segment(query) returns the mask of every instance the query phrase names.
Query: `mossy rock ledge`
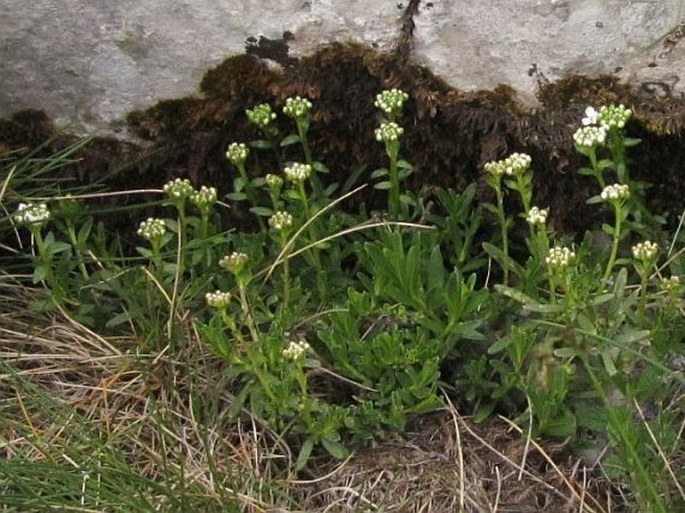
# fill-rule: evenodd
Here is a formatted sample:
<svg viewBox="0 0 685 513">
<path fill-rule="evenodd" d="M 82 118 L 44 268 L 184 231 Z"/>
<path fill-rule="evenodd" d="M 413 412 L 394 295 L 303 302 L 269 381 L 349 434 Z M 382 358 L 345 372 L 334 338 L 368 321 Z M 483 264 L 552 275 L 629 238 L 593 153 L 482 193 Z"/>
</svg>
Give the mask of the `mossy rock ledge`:
<svg viewBox="0 0 685 513">
<path fill-rule="evenodd" d="M 384 165 L 384 148 L 373 139 L 380 115 L 374 104 L 376 93 L 385 88 L 401 88 L 411 95 L 400 123 L 406 128 L 401 154 L 417 168 L 409 186 L 416 191 L 423 186 L 440 186 L 461 189 L 473 181 L 479 183 L 479 200 L 492 200 L 483 180 L 483 164 L 517 151 L 532 155 L 535 175 L 535 204 L 552 207 L 550 219 L 557 232 L 580 233 L 601 223 L 601 209 L 586 205 L 586 199 L 597 193 L 594 181 L 575 172 L 585 161 L 573 149 L 572 138 L 586 107 L 621 102 L 635 111 L 627 132 L 643 142 L 629 151 L 631 178 L 653 184 L 647 192 L 647 203 L 653 213 L 666 213 L 669 226 L 676 226 L 683 207 L 685 147 L 682 136 L 685 125 L 685 97 L 674 95 L 667 84 L 624 84 L 612 75 L 593 77 L 573 75 L 552 84 L 539 74 L 538 107 L 525 107 L 517 101 L 515 91 L 503 84 L 492 91 L 463 92 L 453 88 L 425 68 L 414 64 L 403 52 L 382 53 L 363 45 L 335 43 L 301 59 L 288 58 L 287 66 L 250 54 L 232 56 L 204 75 L 198 96 L 164 100 L 147 109 L 129 113 L 127 123 L 136 140 L 94 139 L 70 170 L 73 178 L 86 183 L 109 178 L 109 189 L 158 187 L 171 178 L 188 177 L 196 184 L 213 184 L 223 193 L 230 191 L 234 171 L 225 159 L 225 148 L 233 141 L 248 141 L 259 138 L 258 130 L 247 121 L 245 110 L 265 101 L 279 108 L 288 96 L 305 95 L 315 103 L 309 137 L 315 158 L 331 168 L 327 180 L 343 182 L 351 172 L 363 167 L 362 181 L 371 171 Z M 0 152 L 36 147 L 52 137 L 44 152 L 53 151 L 75 140 L 73 136 L 57 135 L 48 117 L 40 111 L 20 111 L 10 119 L 0 120 Z M 277 170 L 268 153 L 261 153 L 251 161 L 251 173 L 264 174 Z M 369 189 L 354 200 L 381 206 L 385 197 Z M 289 119 L 279 116 L 280 127 L 285 134 L 293 130 Z"/>
</svg>

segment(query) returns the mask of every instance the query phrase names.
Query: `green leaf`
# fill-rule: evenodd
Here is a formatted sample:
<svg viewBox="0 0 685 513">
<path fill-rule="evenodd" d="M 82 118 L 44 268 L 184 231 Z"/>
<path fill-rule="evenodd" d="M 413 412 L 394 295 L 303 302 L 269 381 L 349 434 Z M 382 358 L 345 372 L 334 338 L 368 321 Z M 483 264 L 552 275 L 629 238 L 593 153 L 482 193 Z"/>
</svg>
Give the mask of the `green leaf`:
<svg viewBox="0 0 685 513">
<path fill-rule="evenodd" d="M 374 170 L 371 174 L 371 178 L 373 179 L 381 177 L 386 176 L 389 174 L 389 170 L 386 168 L 381 168 Z"/>
<path fill-rule="evenodd" d="M 247 195 L 245 193 L 241 192 L 232 192 L 234 193 L 230 193 L 226 194 L 226 198 L 235 201 L 243 201 L 247 199 Z"/>
<path fill-rule="evenodd" d="M 595 297 L 591 299 L 592 300 L 588 303 L 592 306 L 599 306 L 610 301 L 614 299 L 615 295 L 614 293 L 606 293 Z"/>
<path fill-rule="evenodd" d="M 598 162 L 598 168 L 600 169 L 604 169 L 613 167 L 614 163 L 611 159 L 603 159 Z"/>
<path fill-rule="evenodd" d="M 388 181 L 383 181 L 374 185 L 374 188 L 380 190 L 389 190 L 391 187 L 391 183 Z"/>
<path fill-rule="evenodd" d="M 488 347 L 487 352 L 489 354 L 495 354 L 501 352 L 513 343 L 513 340 L 509 337 L 501 337 L 494 342 Z"/>
<path fill-rule="evenodd" d="M 539 313 L 558 313 L 562 312 L 566 310 L 566 306 L 559 304 L 545 304 L 535 302 L 531 303 L 527 303 L 523 305 L 523 309 L 527 311 Z"/>
<path fill-rule="evenodd" d="M 637 145 L 640 144 L 642 140 L 638 138 L 624 138 L 623 141 L 623 145 L 626 147 L 632 147 Z"/>
<path fill-rule="evenodd" d="M 88 239 L 90 235 L 93 223 L 93 218 L 89 217 L 83 224 L 80 228 L 77 235 L 77 243 L 84 245 Z"/>
<path fill-rule="evenodd" d="M 543 429 L 544 433 L 549 436 L 562 438 L 574 434 L 576 430 L 576 417 L 569 410 L 565 409 L 561 412 L 558 412 L 553 418 L 546 423 Z"/>
<path fill-rule="evenodd" d="M 601 197 L 601 195 L 595 195 L 586 200 L 586 204 L 596 204 L 604 202 L 604 201 Z"/>
<path fill-rule="evenodd" d="M 560 358 L 573 358 L 577 356 L 578 356 L 578 352 L 575 348 L 571 348 L 561 347 L 563 348 L 558 348 L 553 351 L 554 355 Z"/>
<path fill-rule="evenodd" d="M 406 169 L 411 170 L 414 168 L 412 164 L 407 161 L 403 159 L 399 159 L 396 163 L 397 167 L 400 169 Z"/>
<path fill-rule="evenodd" d="M 321 442 L 324 447 L 328 453 L 337 459 L 343 459 L 347 457 L 349 453 L 345 447 L 340 443 L 336 441 L 332 440 L 328 438 L 322 438 Z"/>
<path fill-rule="evenodd" d="M 601 353 L 601 357 L 606 371 L 609 376 L 612 377 L 617 374 L 618 371 L 610 354 L 606 351 Z"/>
<path fill-rule="evenodd" d="M 292 134 L 288 136 L 286 136 L 280 143 L 280 147 L 284 147 L 299 143 L 301 140 L 298 134 Z"/>
<path fill-rule="evenodd" d="M 273 145 L 270 141 L 266 140 L 255 140 L 251 142 L 250 141 L 249 145 L 251 148 L 260 149 L 272 149 Z"/>
<path fill-rule="evenodd" d="M 318 161 L 312 162 L 312 166 L 315 171 L 319 173 L 326 174 L 330 173 L 330 171 L 328 167 L 323 163 Z"/>
<path fill-rule="evenodd" d="M 250 212 L 261 217 L 268 217 L 274 214 L 273 210 L 271 208 L 265 207 L 261 207 L 258 206 L 250 208 Z"/>
<path fill-rule="evenodd" d="M 602 231 L 607 234 L 613 236 L 614 234 L 614 226 L 607 223 L 603 223 L 602 226 Z"/>
<path fill-rule="evenodd" d="M 651 334 L 651 330 L 631 330 L 619 334 L 613 337 L 614 342 L 621 344 L 629 344 L 631 343 L 648 341 Z"/>
<path fill-rule="evenodd" d="M 414 169 L 400 169 L 398 172 L 398 178 L 400 181 L 404 180 L 412 174 L 413 170 Z"/>
<path fill-rule="evenodd" d="M 495 403 L 487 402 L 489 403 L 480 403 L 477 407 L 473 417 L 473 421 L 477 424 L 479 424 L 486 420 L 493 412 L 495 409 Z"/>
<path fill-rule="evenodd" d="M 505 255 L 503 251 L 498 247 L 485 241 L 482 246 L 485 251 L 503 267 L 507 265 L 510 270 L 520 277 L 525 275 L 524 270 L 520 264 L 519 264 L 509 256 Z"/>
<path fill-rule="evenodd" d="M 69 243 L 61 241 L 55 241 L 48 246 L 47 252 L 52 255 L 70 250 L 72 246 Z"/>
<path fill-rule="evenodd" d="M 127 312 L 122 312 L 109 319 L 106 323 L 106 327 L 110 328 L 118 326 L 130 320 L 130 314 Z"/>
<path fill-rule="evenodd" d="M 295 470 L 299 471 L 305 466 L 311 455 L 314 445 L 314 441 L 312 437 L 308 437 L 305 441 L 302 446 L 298 455 L 295 465 Z"/>
<path fill-rule="evenodd" d="M 36 266 L 32 275 L 32 282 L 35 284 L 39 283 L 45 280 L 49 273 L 49 267 L 43 264 L 39 264 L 41 265 Z"/>
<path fill-rule="evenodd" d="M 446 272 L 444 268 L 443 259 L 440 249 L 440 246 L 436 245 L 433 249 L 428 260 L 427 273 L 427 287 L 429 292 L 436 289 L 443 289 L 447 280 Z"/>
</svg>

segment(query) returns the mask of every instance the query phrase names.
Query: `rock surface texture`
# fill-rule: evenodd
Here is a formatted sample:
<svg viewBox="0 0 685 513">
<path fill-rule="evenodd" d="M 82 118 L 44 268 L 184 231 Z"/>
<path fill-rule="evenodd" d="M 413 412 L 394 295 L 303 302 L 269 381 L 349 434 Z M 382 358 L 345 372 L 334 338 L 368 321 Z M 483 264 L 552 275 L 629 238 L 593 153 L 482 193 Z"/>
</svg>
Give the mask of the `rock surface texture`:
<svg viewBox="0 0 685 513">
<path fill-rule="evenodd" d="M 660 94 L 683 94 L 685 83 L 680 76 L 685 69 L 685 0 L 492 0 L 485 2 L 446 0 L 171 0 L 72 0 L 2 0 L 0 12 L 0 118 L 24 108 L 45 109 L 59 124 L 78 132 L 116 133 L 123 130 L 125 114 L 163 99 L 193 95 L 204 72 L 227 57 L 247 51 L 272 60 L 280 67 L 333 41 L 355 41 L 384 51 L 405 44 L 412 58 L 457 88 L 469 91 L 505 84 L 515 88 L 522 103 L 534 105 L 538 80 L 554 80 L 573 74 L 617 73 L 623 80 L 657 89 Z"/>
</svg>

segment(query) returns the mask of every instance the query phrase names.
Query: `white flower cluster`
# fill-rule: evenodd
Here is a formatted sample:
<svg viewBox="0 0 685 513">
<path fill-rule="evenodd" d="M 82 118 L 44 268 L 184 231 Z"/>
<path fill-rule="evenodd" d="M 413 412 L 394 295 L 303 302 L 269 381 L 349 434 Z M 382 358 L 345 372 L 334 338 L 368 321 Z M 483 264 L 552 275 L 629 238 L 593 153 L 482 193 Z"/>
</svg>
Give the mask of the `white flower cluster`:
<svg viewBox="0 0 685 513">
<path fill-rule="evenodd" d="M 137 235 L 151 241 L 160 239 L 166 232 L 166 225 L 162 219 L 149 217 L 147 220 L 141 222 L 137 231 Z"/>
<path fill-rule="evenodd" d="M 631 248 L 633 257 L 637 260 L 645 261 L 649 261 L 655 258 L 658 252 L 659 248 L 657 243 L 654 243 L 648 240 L 637 244 Z"/>
<path fill-rule="evenodd" d="M 168 182 L 164 185 L 163 189 L 166 194 L 172 199 L 185 199 L 190 197 L 195 191 L 189 179 L 185 179 L 175 178 L 177 179 Z"/>
<path fill-rule="evenodd" d="M 675 275 L 674 276 L 663 278 L 661 282 L 662 291 L 663 290 L 669 293 L 674 293 L 679 289 L 680 285 L 680 280 L 679 276 Z"/>
<path fill-rule="evenodd" d="M 286 179 L 292 182 L 300 182 L 306 180 L 311 175 L 312 171 L 312 166 L 308 164 L 300 163 L 297 162 L 285 167 L 284 172 Z"/>
<path fill-rule="evenodd" d="M 283 350 L 282 353 L 284 357 L 290 360 L 296 360 L 303 356 L 310 348 L 310 346 L 305 340 L 300 340 L 299 342 L 291 341 L 288 347 Z"/>
<path fill-rule="evenodd" d="M 203 185 L 198 191 L 194 191 L 190 198 L 191 202 L 200 208 L 205 208 L 210 206 L 217 202 L 217 193 L 216 188 L 212 187 L 208 187 Z"/>
<path fill-rule="evenodd" d="M 221 308 L 225 308 L 230 304 L 232 296 L 230 292 L 223 292 L 219 290 L 214 291 L 216 292 L 210 292 L 205 294 L 205 298 L 206 302 L 209 307 L 221 309 Z"/>
<path fill-rule="evenodd" d="M 237 166 L 242 165 L 247 159 L 249 155 L 249 149 L 246 144 L 233 142 L 228 147 L 226 154 L 227 159 L 233 164 Z"/>
<path fill-rule="evenodd" d="M 632 115 L 632 111 L 624 106 L 623 104 L 617 105 L 619 106 L 613 105 L 605 106 L 601 107 L 597 117 L 597 123 L 602 126 L 605 126 L 609 128 L 623 128 Z"/>
<path fill-rule="evenodd" d="M 613 200 L 626 199 L 630 196 L 630 192 L 628 184 L 612 184 L 605 187 L 602 191 L 600 197 L 605 201 L 609 200 Z"/>
<path fill-rule="evenodd" d="M 576 256 L 574 252 L 567 247 L 555 247 L 550 249 L 545 260 L 550 267 L 557 268 L 565 268 L 572 264 Z"/>
<path fill-rule="evenodd" d="M 407 93 L 398 89 L 395 88 L 383 91 L 376 96 L 375 106 L 383 111 L 388 115 L 392 115 L 401 111 L 404 103 L 409 97 Z"/>
<path fill-rule="evenodd" d="M 265 176 L 265 181 L 268 186 L 273 189 L 277 189 L 281 187 L 283 183 L 283 179 L 280 176 L 273 174 L 270 173 Z"/>
<path fill-rule="evenodd" d="M 291 226 L 293 221 L 292 215 L 287 212 L 283 211 L 278 211 L 269 218 L 268 222 L 269 226 L 278 231 L 280 231 L 285 228 Z"/>
<path fill-rule="evenodd" d="M 375 134 L 377 141 L 382 142 L 387 142 L 396 141 L 404 134 L 404 129 L 395 122 L 386 121 L 381 124 L 379 128 L 375 130 Z"/>
<path fill-rule="evenodd" d="M 503 160 L 490 162 L 486 163 L 484 167 L 486 172 L 496 176 L 499 175 L 517 176 L 523 174 L 529 169 L 532 160 L 530 156 L 526 154 L 517 152 L 512 154 Z"/>
<path fill-rule="evenodd" d="M 247 263 L 249 260 L 249 256 L 244 253 L 235 251 L 230 254 L 223 257 L 219 262 L 219 266 L 230 271 L 235 274 L 238 274 Z"/>
<path fill-rule="evenodd" d="M 255 106 L 252 110 L 248 109 L 246 110 L 246 114 L 250 122 L 259 127 L 264 128 L 268 126 L 272 121 L 276 119 L 276 114 L 272 110 L 270 104 L 262 104 Z"/>
<path fill-rule="evenodd" d="M 526 217 L 527 222 L 532 225 L 545 225 L 548 216 L 549 209 L 541 209 L 537 206 L 533 206 L 529 211 Z"/>
<path fill-rule="evenodd" d="M 616 105 L 612 105 L 606 106 L 602 106 L 598 112 L 593 106 L 588 106 L 584 113 L 585 115 L 582 119 L 583 126 L 593 126 L 604 127 L 605 129 L 614 128 L 623 128 L 632 115 L 632 111 L 622 104 Z"/>
<path fill-rule="evenodd" d="M 309 113 L 312 107 L 312 103 L 308 99 L 298 96 L 294 97 L 286 98 L 286 102 L 283 108 L 283 112 L 288 116 L 295 119 L 304 117 Z"/>
<path fill-rule="evenodd" d="M 49 211 L 46 203 L 20 203 L 17 207 L 14 217 L 15 221 L 19 224 L 33 225 L 37 224 L 41 224 L 50 219 L 50 211 Z"/>
<path fill-rule="evenodd" d="M 607 129 L 605 126 L 584 126 L 576 131 L 573 136 L 574 141 L 578 146 L 588 148 L 593 148 L 602 144 L 606 141 Z M 589 118 L 583 118 L 584 123 Z"/>
</svg>

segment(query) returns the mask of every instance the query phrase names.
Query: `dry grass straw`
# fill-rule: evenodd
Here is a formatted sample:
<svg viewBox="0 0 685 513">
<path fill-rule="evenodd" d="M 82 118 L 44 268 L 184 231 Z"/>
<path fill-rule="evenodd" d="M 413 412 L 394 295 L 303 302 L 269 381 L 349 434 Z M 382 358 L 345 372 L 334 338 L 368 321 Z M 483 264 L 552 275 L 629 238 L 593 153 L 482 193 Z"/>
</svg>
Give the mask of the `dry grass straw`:
<svg viewBox="0 0 685 513">
<path fill-rule="evenodd" d="M 406 512 L 434 512 L 523 513 L 540 511 L 599 513 L 624 511 L 613 503 L 610 483 L 585 469 L 577 459 L 572 458 L 563 444 L 544 448 L 533 440 L 527 440 L 518 429 L 505 419 L 494 419 L 479 426 L 461 415 L 450 402 L 444 411 L 416 419 L 405 439 L 383 443 L 375 448 L 362 450 L 355 457 L 333 469 L 323 481 L 315 479 L 299 482 L 300 486 L 310 485 L 309 495 L 304 500 L 312 511 L 342 512 L 363 511 Z"/>
<path fill-rule="evenodd" d="M 288 447 L 270 430 L 254 421 L 242 423 L 229 419 L 228 410 L 232 402 L 231 387 L 223 375 L 220 363 L 206 351 L 191 327 L 187 326 L 187 345 L 176 354 L 142 354 L 135 339 L 107 340 L 72 319 L 62 311 L 38 315 L 29 308 L 42 291 L 25 288 L 5 278 L 0 285 L 0 361 L 4 362 L 0 370 L 0 459 L 56 463 L 80 471 L 91 470 L 93 459 L 107 465 L 107 457 L 93 452 L 113 454 L 124 461 L 128 472 L 152 484 L 148 501 L 157 511 L 183 511 L 183 505 L 195 503 L 198 511 L 233 511 L 227 506 L 234 505 L 237 511 L 266 511 L 276 504 L 288 504 L 287 492 L 277 482 L 290 457 Z M 0 487 L 12 480 L 0 472 Z M 75 489 L 73 501 L 77 504 L 82 490 Z"/>
</svg>

